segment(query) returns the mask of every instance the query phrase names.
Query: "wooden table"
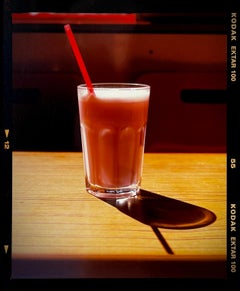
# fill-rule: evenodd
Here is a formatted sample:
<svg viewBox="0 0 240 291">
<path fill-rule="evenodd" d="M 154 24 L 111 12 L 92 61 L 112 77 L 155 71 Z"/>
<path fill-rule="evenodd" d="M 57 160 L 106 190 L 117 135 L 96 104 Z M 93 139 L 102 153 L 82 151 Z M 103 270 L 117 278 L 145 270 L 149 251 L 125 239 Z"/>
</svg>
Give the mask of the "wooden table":
<svg viewBox="0 0 240 291">
<path fill-rule="evenodd" d="M 161 278 L 226 278 L 226 154 L 198 153 L 185 154 L 179 153 L 145 153 L 141 196 L 135 200 L 118 202 L 101 200 L 85 192 L 82 152 L 13 152 L 13 206 L 12 239 L 12 278 Z"/>
</svg>

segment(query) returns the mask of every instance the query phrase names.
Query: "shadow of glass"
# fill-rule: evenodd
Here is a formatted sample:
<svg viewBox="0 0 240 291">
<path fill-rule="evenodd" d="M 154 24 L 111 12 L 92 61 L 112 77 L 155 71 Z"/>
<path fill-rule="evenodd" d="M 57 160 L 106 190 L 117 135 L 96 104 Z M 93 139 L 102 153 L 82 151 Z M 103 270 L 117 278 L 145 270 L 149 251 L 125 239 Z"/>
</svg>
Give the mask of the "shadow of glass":
<svg viewBox="0 0 240 291">
<path fill-rule="evenodd" d="M 116 207 L 120 211 L 129 216 L 139 221 L 152 227 L 174 229 L 190 229 L 202 227 L 206 226 L 212 223 L 216 220 L 216 215 L 211 211 L 207 209 L 188 203 L 175 199 L 171 198 L 142 189 L 141 189 L 139 194 L 133 197 L 128 198 L 124 199 L 100 199 Z"/>
<path fill-rule="evenodd" d="M 113 199 L 99 198 L 103 201 L 117 208 L 118 210 L 142 223 L 150 226 L 167 253 L 173 255 L 174 252 L 161 233 L 158 228 L 173 229 L 190 229 L 203 227 L 213 223 L 216 219 L 216 215 L 211 211 L 205 208 L 161 195 L 142 189 L 141 189 L 139 194 L 133 197 L 122 199 Z"/>
</svg>

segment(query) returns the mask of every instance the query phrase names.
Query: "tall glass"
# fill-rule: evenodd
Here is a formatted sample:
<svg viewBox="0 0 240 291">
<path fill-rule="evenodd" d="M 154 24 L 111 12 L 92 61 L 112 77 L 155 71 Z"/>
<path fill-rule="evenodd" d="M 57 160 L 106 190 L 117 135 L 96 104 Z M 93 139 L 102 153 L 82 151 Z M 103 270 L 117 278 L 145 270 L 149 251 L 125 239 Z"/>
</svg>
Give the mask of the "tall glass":
<svg viewBox="0 0 240 291">
<path fill-rule="evenodd" d="M 84 161 L 86 185 L 86 190 L 90 193 L 98 197 L 105 198 L 118 198 L 136 195 L 139 191 L 141 182 L 144 153 L 145 140 L 148 112 L 150 92 L 150 86 L 145 84 L 129 83 L 93 83 L 94 94 L 90 94 L 86 84 L 82 84 L 77 87 L 79 107 L 82 148 Z"/>
</svg>

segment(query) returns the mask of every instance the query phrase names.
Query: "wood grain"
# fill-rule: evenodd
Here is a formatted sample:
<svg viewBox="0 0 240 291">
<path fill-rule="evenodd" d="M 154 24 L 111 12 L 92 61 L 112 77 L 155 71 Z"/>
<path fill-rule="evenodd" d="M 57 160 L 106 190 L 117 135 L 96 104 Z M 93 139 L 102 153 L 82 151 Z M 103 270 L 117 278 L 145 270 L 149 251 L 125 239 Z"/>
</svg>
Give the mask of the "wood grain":
<svg viewBox="0 0 240 291">
<path fill-rule="evenodd" d="M 85 192 L 82 152 L 13 152 L 13 212 L 12 237 L 13 277 L 18 278 L 29 277 L 33 278 L 52 277 L 80 278 L 93 277 L 225 277 L 226 243 L 226 154 L 211 154 L 145 153 L 142 183 L 142 188 L 151 193 L 174 199 L 201 207 L 211 211 L 216 215 L 216 220 L 207 226 L 188 229 L 158 229 L 168 245 L 173 251 L 173 255 L 168 253 L 150 225 L 133 218 L 112 205 L 101 200 Z"/>
</svg>

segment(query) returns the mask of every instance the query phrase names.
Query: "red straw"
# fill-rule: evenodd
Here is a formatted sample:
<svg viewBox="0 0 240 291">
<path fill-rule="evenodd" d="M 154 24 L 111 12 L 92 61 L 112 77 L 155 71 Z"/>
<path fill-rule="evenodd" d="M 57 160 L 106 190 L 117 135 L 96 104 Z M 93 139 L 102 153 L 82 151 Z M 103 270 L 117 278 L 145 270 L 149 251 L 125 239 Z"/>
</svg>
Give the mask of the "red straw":
<svg viewBox="0 0 240 291">
<path fill-rule="evenodd" d="M 75 56 L 81 72 L 85 81 L 86 84 L 89 89 L 90 94 L 91 93 L 94 93 L 93 86 L 86 68 L 82 57 L 78 46 L 73 34 L 71 28 L 69 24 L 65 24 L 67 25 L 64 25 L 64 28 L 68 38 L 73 52 Z"/>
</svg>

